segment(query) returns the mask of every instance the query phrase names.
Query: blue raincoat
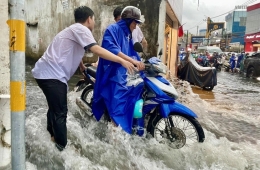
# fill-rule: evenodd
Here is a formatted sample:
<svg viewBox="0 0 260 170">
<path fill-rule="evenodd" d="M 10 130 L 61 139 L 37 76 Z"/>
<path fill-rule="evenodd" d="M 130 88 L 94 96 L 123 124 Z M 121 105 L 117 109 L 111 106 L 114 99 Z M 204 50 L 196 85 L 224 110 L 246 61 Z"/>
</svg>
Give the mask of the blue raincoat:
<svg viewBox="0 0 260 170">
<path fill-rule="evenodd" d="M 134 106 L 136 101 L 141 98 L 141 96 L 143 89 L 143 83 L 141 83 L 135 87 L 136 86 L 127 86 L 127 70 L 120 64 L 106 60 L 100 57 L 96 75 L 96 79 L 95 83 L 92 109 L 93 113 L 97 120 L 99 121 L 106 109 L 107 110 L 111 118 L 116 124 L 121 126 L 123 130 L 129 133 L 132 133 L 133 115 Z M 131 32 L 127 25 L 125 20 L 121 20 L 116 23 L 109 26 L 105 31 L 102 43 L 102 47 L 108 50 L 116 55 L 121 52 L 131 57 L 140 61 L 139 55 L 134 51 L 133 46 L 133 42 L 131 38 Z"/>
<path fill-rule="evenodd" d="M 233 71 L 233 70 L 236 66 L 236 57 L 233 55 L 232 55 L 229 62 L 231 66 L 231 70 Z"/>
</svg>

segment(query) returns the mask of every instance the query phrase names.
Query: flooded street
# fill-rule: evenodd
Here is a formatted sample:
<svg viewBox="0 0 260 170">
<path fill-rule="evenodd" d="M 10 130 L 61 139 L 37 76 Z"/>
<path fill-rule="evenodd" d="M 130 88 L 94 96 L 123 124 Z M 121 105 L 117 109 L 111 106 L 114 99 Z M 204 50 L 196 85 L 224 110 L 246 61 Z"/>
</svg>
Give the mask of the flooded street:
<svg viewBox="0 0 260 170">
<path fill-rule="evenodd" d="M 27 98 L 26 121 L 26 161 L 27 169 L 34 170 L 34 169 L 45 170 L 55 169 L 78 170 L 158 170 L 166 169 L 167 170 L 173 169 L 178 170 L 244 170 L 260 170 L 260 81 L 247 79 L 239 75 L 232 75 L 223 71 L 218 74 L 218 84 L 211 93 L 196 87 L 191 87 L 187 82 L 177 81 L 173 83 L 179 94 L 179 101 L 183 103 L 197 113 L 199 122 L 201 123 L 205 133 L 206 138 L 204 143 L 195 144 L 189 147 L 184 147 L 180 149 L 173 149 L 163 144 L 160 144 L 153 139 L 144 138 L 127 135 L 118 128 L 112 126 L 99 123 L 89 118 L 77 108 L 74 100 L 81 94 L 72 91 L 75 84 L 80 76 L 76 76 L 69 82 L 70 88 L 68 95 L 68 115 L 67 119 L 68 137 L 68 146 L 64 151 L 60 152 L 54 146 L 46 129 L 46 121 L 47 104 L 43 94 L 32 77 L 30 71 L 33 66 L 28 64 L 26 68 L 27 80 Z"/>
<path fill-rule="evenodd" d="M 212 108 L 208 110 L 208 114 L 210 114 L 210 118 L 220 129 L 212 129 L 212 131 L 215 131 L 218 136 L 226 136 L 229 140 L 237 142 L 248 141 L 252 143 L 256 144 L 260 137 L 260 130 L 259 126 L 260 114 L 260 81 L 253 79 L 249 79 L 242 75 L 225 72 L 221 71 L 223 72 L 218 72 L 218 85 L 214 88 L 212 92 L 208 92 L 196 87 L 192 88 L 193 92 L 199 95 L 200 98 L 206 101 L 210 104 Z M 259 120 L 255 123 L 249 123 L 248 120 Z"/>
</svg>

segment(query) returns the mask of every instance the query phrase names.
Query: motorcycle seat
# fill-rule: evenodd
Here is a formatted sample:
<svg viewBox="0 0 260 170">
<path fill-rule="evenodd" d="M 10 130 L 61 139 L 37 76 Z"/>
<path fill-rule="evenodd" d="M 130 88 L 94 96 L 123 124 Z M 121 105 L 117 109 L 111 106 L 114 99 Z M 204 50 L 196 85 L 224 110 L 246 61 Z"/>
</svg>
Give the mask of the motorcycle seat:
<svg viewBox="0 0 260 170">
<path fill-rule="evenodd" d="M 96 77 L 96 75 L 97 67 L 93 66 L 88 66 L 87 69 L 87 74 L 88 74 L 94 78 Z"/>
</svg>

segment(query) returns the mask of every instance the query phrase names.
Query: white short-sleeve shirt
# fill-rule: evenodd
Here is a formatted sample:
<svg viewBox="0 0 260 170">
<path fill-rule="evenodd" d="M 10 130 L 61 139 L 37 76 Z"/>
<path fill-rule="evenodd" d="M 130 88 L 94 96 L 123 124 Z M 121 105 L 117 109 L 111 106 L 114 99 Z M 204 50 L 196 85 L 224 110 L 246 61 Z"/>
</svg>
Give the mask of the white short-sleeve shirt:
<svg viewBox="0 0 260 170">
<path fill-rule="evenodd" d="M 87 50 L 92 46 L 97 44 L 90 30 L 85 26 L 79 23 L 76 23 L 66 28 L 56 35 L 51 43 L 41 58 L 36 62 L 35 66 L 32 70 L 33 77 L 37 79 L 57 79 L 66 84 L 71 77 L 77 69 L 83 57 L 86 49 Z"/>
<path fill-rule="evenodd" d="M 136 27 L 133 31 L 132 33 L 132 37 L 133 43 L 139 42 L 143 42 L 142 41 L 144 37 L 142 32 L 139 26 L 137 24 Z"/>
</svg>

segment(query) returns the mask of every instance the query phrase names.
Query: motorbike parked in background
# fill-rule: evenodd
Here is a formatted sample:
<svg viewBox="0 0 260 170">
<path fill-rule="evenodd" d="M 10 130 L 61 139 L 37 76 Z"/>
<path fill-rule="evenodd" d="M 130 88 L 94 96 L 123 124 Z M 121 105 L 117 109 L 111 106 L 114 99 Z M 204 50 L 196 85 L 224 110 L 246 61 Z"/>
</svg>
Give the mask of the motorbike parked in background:
<svg viewBox="0 0 260 170">
<path fill-rule="evenodd" d="M 204 67 L 200 66 L 190 54 L 187 54 L 184 60 L 181 61 L 178 67 L 178 69 L 177 76 L 181 79 L 187 81 L 191 84 L 202 88 L 205 90 L 211 91 L 217 84 L 217 72 L 215 67 Z"/>
<path fill-rule="evenodd" d="M 223 61 L 222 56 L 217 56 L 219 57 L 214 58 L 214 62 L 213 65 L 216 69 L 217 71 L 221 71 L 221 69 L 223 65 Z"/>
<path fill-rule="evenodd" d="M 153 57 L 148 60 L 146 56 L 144 73 L 141 77 L 137 77 L 134 81 L 144 81 L 144 86 L 142 95 L 143 105 L 141 108 L 141 117 L 134 117 L 132 130 L 133 134 L 141 136 L 144 134 L 144 129 L 154 137 L 158 142 L 167 144 L 173 148 L 180 148 L 186 145 L 190 145 L 195 142 L 203 142 L 205 138 L 204 132 L 200 124 L 197 119 L 197 115 L 187 107 L 176 101 L 178 94 L 176 90 L 170 82 L 159 74 L 166 74 L 168 68 L 157 57 Z M 84 82 L 78 82 L 78 87 L 85 82 L 85 86 L 81 96 L 76 99 L 76 102 L 80 109 L 84 111 L 90 117 L 94 118 L 91 107 L 92 107 L 93 94 L 95 82 L 94 80 L 96 73 L 96 68 L 93 66 L 88 66 L 85 72 L 85 78 Z M 144 55 L 141 43 L 135 43 L 133 48 L 138 52 L 142 52 Z M 111 121 L 109 114 L 106 110 L 103 116 L 105 122 Z M 83 88 L 76 88 L 81 90 Z"/>
</svg>

